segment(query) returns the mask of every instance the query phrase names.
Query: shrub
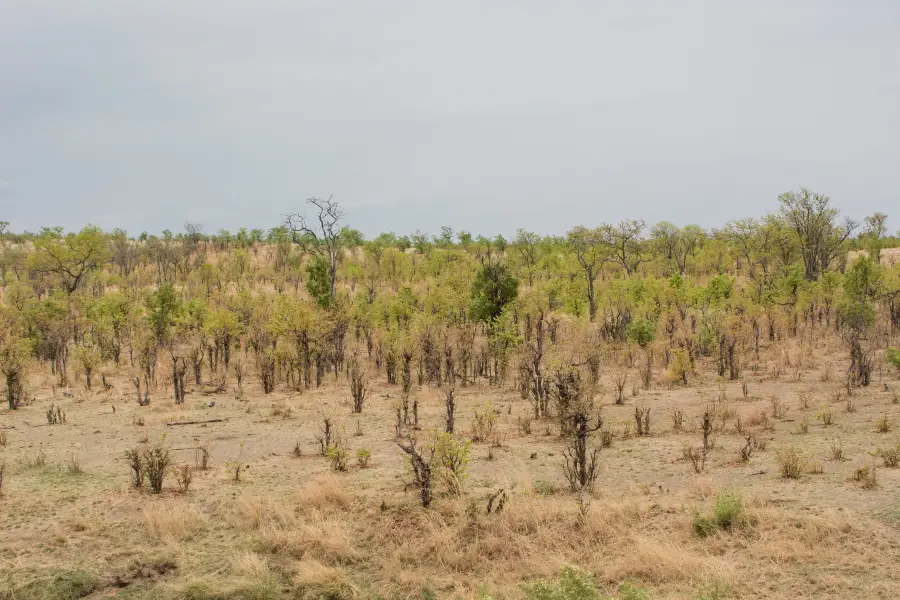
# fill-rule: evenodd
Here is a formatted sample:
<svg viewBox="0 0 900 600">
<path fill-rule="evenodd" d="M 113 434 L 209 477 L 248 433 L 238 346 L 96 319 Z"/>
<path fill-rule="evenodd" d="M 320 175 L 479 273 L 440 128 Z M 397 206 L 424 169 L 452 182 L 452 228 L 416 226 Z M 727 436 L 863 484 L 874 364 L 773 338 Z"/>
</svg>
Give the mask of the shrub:
<svg viewBox="0 0 900 600">
<path fill-rule="evenodd" d="M 785 447 L 778 451 L 777 456 L 781 477 L 789 479 L 798 479 L 801 475 L 806 461 L 804 456 L 798 449 L 791 447 Z"/>
<path fill-rule="evenodd" d="M 556 493 L 556 489 L 554 485 L 550 482 L 542 480 L 538 480 L 533 482 L 533 486 L 532 486 L 534 493 L 542 497 L 552 495 Z"/>
<path fill-rule="evenodd" d="M 877 478 L 877 469 L 874 467 L 865 466 L 867 467 L 859 467 L 855 470 L 853 479 L 858 482 L 862 483 L 862 488 L 869 490 L 874 489 L 878 487 Z"/>
<path fill-rule="evenodd" d="M 900 444 L 896 445 L 897 446 L 881 449 L 876 454 L 882 458 L 884 466 L 890 468 L 895 468 L 900 466 Z"/>
<path fill-rule="evenodd" d="M 192 475 L 193 471 L 189 465 L 181 465 L 175 468 L 176 478 L 179 488 L 179 492 L 184 494 L 188 492 L 192 479 Z"/>
<path fill-rule="evenodd" d="M 125 458 L 131 469 L 131 473 L 133 485 L 136 489 L 142 487 L 144 478 L 144 471 L 142 457 L 140 452 L 136 447 L 125 451 Z"/>
<path fill-rule="evenodd" d="M 891 347 L 886 350 L 886 358 L 889 364 L 900 370 L 900 351 L 895 348 Z"/>
<path fill-rule="evenodd" d="M 719 530 L 713 518 L 696 513 L 692 522 L 693 533 L 699 537 L 707 537 L 714 534 Z"/>
<path fill-rule="evenodd" d="M 489 403 L 473 408 L 474 418 L 472 429 L 472 439 L 475 443 L 486 441 L 491 438 L 493 432 L 495 427 L 497 418 L 492 405 Z"/>
<path fill-rule="evenodd" d="M 823 426 L 827 427 L 834 424 L 834 415 L 833 411 L 829 405 L 825 405 L 822 410 L 818 415 L 818 419 L 822 421 Z"/>
<path fill-rule="evenodd" d="M 436 466 L 436 474 L 440 480 L 444 482 L 450 492 L 456 494 L 460 493 L 462 484 L 468 478 L 467 467 L 470 457 L 471 441 L 461 441 L 451 433 L 438 432 L 435 442 L 434 462 Z"/>
<path fill-rule="evenodd" d="M 349 453 L 339 439 L 326 450 L 326 456 L 330 463 L 331 469 L 334 471 L 346 471 L 349 458 Z"/>
<path fill-rule="evenodd" d="M 168 472 L 171 462 L 169 449 L 163 445 L 162 439 L 158 444 L 144 450 L 142 456 L 143 467 L 147 482 L 152 493 L 161 493 L 165 477 Z"/>
<path fill-rule="evenodd" d="M 891 431 L 892 425 L 888 418 L 889 417 L 885 414 L 876 421 L 876 431 L 879 433 L 887 433 Z"/>
<path fill-rule="evenodd" d="M 732 531 L 736 528 L 742 526 L 746 521 L 742 496 L 737 490 L 728 489 L 718 492 L 714 501 L 712 518 L 699 513 L 695 515 L 691 525 L 695 535 L 701 537 L 706 537 L 720 530 Z"/>
<path fill-rule="evenodd" d="M 357 463 L 360 468 L 367 468 L 369 461 L 371 457 L 371 451 L 366 448 L 359 448 L 356 453 Z"/>
<path fill-rule="evenodd" d="M 522 589 L 525 600 L 601 600 L 601 596 L 590 574 L 575 567 L 567 566 L 562 569 L 557 583 L 553 583 L 546 580 L 540 580 L 523 585 Z"/>
</svg>

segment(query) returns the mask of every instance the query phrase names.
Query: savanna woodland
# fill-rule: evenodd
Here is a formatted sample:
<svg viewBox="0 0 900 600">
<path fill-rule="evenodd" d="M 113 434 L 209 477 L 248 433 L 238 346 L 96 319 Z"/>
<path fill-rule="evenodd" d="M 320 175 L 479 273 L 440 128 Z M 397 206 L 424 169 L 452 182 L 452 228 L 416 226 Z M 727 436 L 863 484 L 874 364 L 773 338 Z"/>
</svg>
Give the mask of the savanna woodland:
<svg viewBox="0 0 900 600">
<path fill-rule="evenodd" d="M 900 240 L 888 234 L 885 214 L 846 220 L 826 196 L 801 188 L 778 197 L 778 210 L 761 219 L 743 218 L 713 229 L 637 220 L 572 229 L 563 237 L 544 237 L 521 229 L 513 239 L 488 238 L 445 227 L 437 236 L 384 234 L 366 241 L 334 198 L 310 199 L 273 229 L 209 233 L 195 222 L 157 236 L 87 226 L 76 233 L 49 226 L 34 234 L 0 227 L 0 383 L 0 598 L 29 600 L 81 598 L 276 599 L 434 598 L 547 599 L 897 598 L 900 582 Z"/>
</svg>

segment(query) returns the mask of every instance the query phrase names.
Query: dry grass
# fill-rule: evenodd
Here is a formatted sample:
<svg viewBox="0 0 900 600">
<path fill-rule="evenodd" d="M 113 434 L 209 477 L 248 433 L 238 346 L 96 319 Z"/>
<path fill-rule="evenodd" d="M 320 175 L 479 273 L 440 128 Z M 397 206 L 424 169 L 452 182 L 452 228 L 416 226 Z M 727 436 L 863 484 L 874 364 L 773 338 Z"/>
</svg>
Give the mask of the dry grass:
<svg viewBox="0 0 900 600">
<path fill-rule="evenodd" d="M 497 406 L 495 429 L 506 437 L 488 462 L 489 441 L 473 446 L 469 480 L 458 497 L 438 487 L 431 509 L 419 508 L 415 490 L 403 490 L 409 479 L 407 461 L 393 442 L 393 411 L 382 395 L 397 392 L 389 386 L 374 390 L 362 416 L 362 436 L 346 436 L 349 452 L 369 448 L 373 458 L 365 470 L 353 464 L 336 474 L 316 451 L 322 412 L 334 415 L 337 430 L 354 431 L 358 421 L 350 416 L 343 381 L 297 396 L 256 394 L 252 378 L 244 379 L 245 401 L 222 397 L 215 408 L 159 400 L 140 412 L 148 425 L 135 431 L 131 411 L 98 411 L 95 398 L 66 409 L 70 420 L 98 431 L 83 448 L 84 475 L 74 476 L 65 469 L 68 448 L 84 437 L 74 428 L 29 428 L 27 408 L 10 417 L 18 433 L 4 450 L 8 465 L 3 504 L 22 508 L 0 513 L 0 570 L 15 582 L 52 581 L 53 575 L 35 575 L 26 565 L 46 565 L 59 572 L 87 571 L 94 581 L 108 581 L 131 561 L 165 551 L 179 567 L 162 579 L 127 588 L 135 600 L 163 597 L 202 599 L 422 598 L 426 588 L 438 598 L 474 598 L 481 585 L 492 598 L 521 599 L 521 582 L 537 577 L 555 578 L 562 565 L 574 564 L 592 573 L 604 596 L 614 597 L 623 580 L 647 588 L 652 598 L 701 598 L 706 585 L 732 589 L 732 597 L 787 599 L 889 598 L 900 582 L 900 533 L 883 523 L 900 489 L 899 471 L 885 467 L 854 480 L 854 470 L 871 454 L 894 443 L 893 436 L 872 433 L 879 418 L 900 423 L 900 411 L 880 387 L 854 390 L 856 408 L 826 428 L 816 411 L 773 405 L 771 398 L 807 394 L 816 409 L 832 387 L 821 383 L 819 371 L 782 367 L 789 376 L 775 383 L 764 378 L 773 363 L 744 368 L 755 396 L 722 402 L 715 418 L 716 443 L 700 476 L 680 458 L 681 447 L 700 445 L 699 419 L 711 397 L 742 397 L 740 381 L 727 387 L 697 371 L 689 387 L 659 385 L 640 394 L 657 415 L 680 415 L 681 425 L 649 437 L 623 436 L 626 423 L 633 433 L 633 405 L 614 406 L 611 375 L 604 380 L 607 396 L 597 399 L 614 444 L 601 450 L 599 483 L 592 497 L 566 493 L 556 420 L 533 420 L 533 435 L 514 435 L 523 419 L 533 419 L 530 405 L 513 391 L 477 385 L 458 392 L 460 429 L 468 433 L 475 407 Z M 127 466 L 118 458 L 144 434 L 157 441 L 165 431 L 178 461 L 191 460 L 199 439 L 208 445 L 211 470 L 194 469 L 189 493 L 177 494 L 177 478 L 169 476 L 159 497 L 129 489 Z M 752 526 L 698 538 L 692 532 L 692 513 L 708 510 L 721 488 L 739 487 Z M 441 394 L 423 386 L 417 393 L 423 435 L 443 421 Z M 794 449 L 799 480 L 782 479 L 777 448 Z M 208 427 L 165 428 L 165 422 L 205 415 L 229 417 Z M 233 484 L 222 466 L 240 453 L 250 470 Z M 502 488 L 509 496 L 501 512 L 486 514 L 487 498 Z M 736 453 L 751 433 L 760 445 L 745 463 Z M 272 418 L 272 405 L 293 404 L 290 420 Z M 808 353 L 792 349 L 785 361 L 810 365 Z M 45 467 L 28 466 L 38 449 L 46 453 Z M 51 398 L 40 397 L 30 415 L 40 416 Z M 819 362 L 841 372 L 841 357 Z M 829 456 L 826 473 L 809 476 Z M 302 449 L 299 458 L 289 455 L 295 445 Z M 98 598 L 118 590 L 95 591 Z"/>
<path fill-rule="evenodd" d="M 185 501 L 177 500 L 162 500 L 145 507 L 142 512 L 147 533 L 155 539 L 166 541 L 183 541 L 190 540 L 205 523 L 206 519 L 196 506 Z"/>
</svg>

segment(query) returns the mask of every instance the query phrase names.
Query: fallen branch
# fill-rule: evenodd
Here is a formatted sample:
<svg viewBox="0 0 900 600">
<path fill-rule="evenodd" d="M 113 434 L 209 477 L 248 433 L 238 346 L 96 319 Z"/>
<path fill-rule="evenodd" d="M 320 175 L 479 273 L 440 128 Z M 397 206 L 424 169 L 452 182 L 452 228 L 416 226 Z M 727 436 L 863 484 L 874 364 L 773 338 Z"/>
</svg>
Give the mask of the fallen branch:
<svg viewBox="0 0 900 600">
<path fill-rule="evenodd" d="M 193 421 L 179 421 L 167 422 L 166 425 L 169 426 L 187 425 L 200 424 L 213 423 L 222 422 L 228 419 L 219 418 L 214 419 L 203 420 Z"/>
</svg>

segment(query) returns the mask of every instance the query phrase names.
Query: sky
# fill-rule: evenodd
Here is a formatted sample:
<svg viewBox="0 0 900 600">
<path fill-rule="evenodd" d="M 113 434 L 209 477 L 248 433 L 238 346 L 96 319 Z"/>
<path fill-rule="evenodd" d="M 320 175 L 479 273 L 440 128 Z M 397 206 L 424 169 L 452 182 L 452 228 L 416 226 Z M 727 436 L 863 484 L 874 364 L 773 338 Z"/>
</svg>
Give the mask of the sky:
<svg viewBox="0 0 900 600">
<path fill-rule="evenodd" d="M 842 212 L 859 220 L 874 211 L 897 213 L 900 206 L 900 3 L 895 0 L 681 0 L 603 1 L 489 0 L 378 0 L 153 0 L 0 0 L 0 216 L 15 232 L 59 224 L 70 230 L 89 224 L 131 231 L 181 230 L 185 220 L 202 224 L 206 231 L 277 226 L 288 212 L 303 211 L 305 197 L 335 195 L 347 212 L 347 223 L 371 237 L 381 232 L 438 232 L 442 224 L 476 233 L 510 235 L 519 227 L 547 234 L 629 218 L 717 227 L 731 219 L 776 211 L 778 194 L 803 186 L 828 195 Z"/>
</svg>

